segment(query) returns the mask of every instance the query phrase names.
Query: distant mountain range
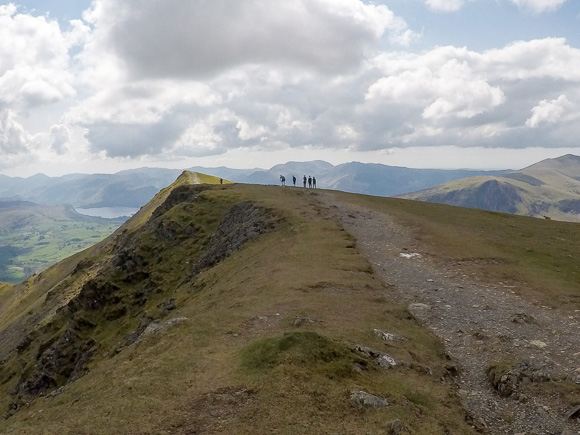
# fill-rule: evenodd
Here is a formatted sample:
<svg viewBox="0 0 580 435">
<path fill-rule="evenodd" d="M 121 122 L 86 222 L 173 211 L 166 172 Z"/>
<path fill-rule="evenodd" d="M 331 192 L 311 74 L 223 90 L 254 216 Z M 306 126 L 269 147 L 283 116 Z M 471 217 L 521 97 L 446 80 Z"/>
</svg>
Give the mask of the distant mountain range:
<svg viewBox="0 0 580 435">
<path fill-rule="evenodd" d="M 297 185 L 302 185 L 302 177 L 312 175 L 317 177 L 317 187 L 380 196 L 393 196 L 428 188 L 454 180 L 479 175 L 484 176 L 499 175 L 506 171 L 415 169 L 378 164 L 348 163 L 335 166 L 322 160 L 308 162 L 290 162 L 275 166 L 268 170 L 258 169 L 242 169 L 194 167 L 188 171 L 203 173 L 240 183 L 261 184 L 267 185 L 278 184 L 280 175 L 284 175 L 289 186 L 294 174 L 297 178 Z M 117 207 L 139 207 L 145 204 L 159 191 L 173 182 L 183 170 L 176 169 L 142 168 L 133 170 L 122 171 L 115 174 L 73 174 L 60 177 L 50 177 L 40 174 L 27 178 L 0 176 L 0 200 L 21 200 L 50 205 L 69 204 L 78 208 Z"/>
<path fill-rule="evenodd" d="M 493 176 L 476 176 L 450 182 L 414 193 L 402 195 L 403 198 L 461 206 L 535 217 L 543 217 L 560 220 L 580 222 L 580 156 L 568 154 L 554 159 L 547 159 L 521 170 Z"/>
</svg>

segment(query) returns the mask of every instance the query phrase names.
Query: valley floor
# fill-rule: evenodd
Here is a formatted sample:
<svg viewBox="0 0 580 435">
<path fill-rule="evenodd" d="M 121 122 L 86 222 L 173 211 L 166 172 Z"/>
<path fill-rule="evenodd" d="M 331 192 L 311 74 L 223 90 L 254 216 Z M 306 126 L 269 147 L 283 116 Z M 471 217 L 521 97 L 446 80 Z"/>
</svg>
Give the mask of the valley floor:
<svg viewBox="0 0 580 435">
<path fill-rule="evenodd" d="M 580 380 L 580 312 L 551 308 L 518 296 L 512 286 L 500 281 L 493 283 L 480 282 L 456 264 L 446 264 L 435 257 L 425 255 L 409 229 L 400 225 L 388 214 L 372 210 L 366 207 L 339 201 L 337 197 L 322 193 L 318 196 L 327 214 L 336 220 L 357 239 L 357 248 L 371 263 L 375 273 L 390 288 L 394 288 L 399 301 L 406 304 L 411 315 L 431 329 L 445 344 L 449 357 L 457 366 L 456 382 L 461 400 L 476 426 L 484 433 L 499 434 L 567 434 L 580 433 L 578 398 L 578 384 Z"/>
</svg>

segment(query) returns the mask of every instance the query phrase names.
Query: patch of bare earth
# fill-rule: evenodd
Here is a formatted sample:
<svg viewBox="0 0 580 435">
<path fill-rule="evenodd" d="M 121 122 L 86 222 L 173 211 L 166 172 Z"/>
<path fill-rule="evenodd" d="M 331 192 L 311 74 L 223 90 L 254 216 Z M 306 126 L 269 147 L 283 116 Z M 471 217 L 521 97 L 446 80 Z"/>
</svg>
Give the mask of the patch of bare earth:
<svg viewBox="0 0 580 435">
<path fill-rule="evenodd" d="M 338 202 L 338 198 L 320 194 L 320 201 L 326 206 L 325 212 L 341 223 L 344 228 L 357 239 L 357 248 L 373 266 L 374 272 L 386 284 L 395 288 L 400 302 L 407 304 L 412 315 L 437 334 L 445 344 L 448 354 L 457 366 L 457 391 L 474 424 L 484 433 L 497 434 L 580 434 L 580 407 L 574 407 L 579 404 L 580 362 L 580 315 L 535 305 L 513 293 L 507 284 L 499 282 L 493 284 L 477 282 L 474 277 L 462 274 L 459 265 L 445 266 L 421 254 L 421 246 L 414 240 L 410 231 L 398 224 L 386 214 L 350 204 Z"/>
<path fill-rule="evenodd" d="M 184 419 L 173 425 L 170 433 L 186 435 L 205 434 L 226 433 L 225 428 L 241 409 L 247 406 L 255 400 L 256 391 L 243 387 L 226 387 L 204 394 L 192 399 L 188 405 L 187 410 L 189 417 Z"/>
</svg>

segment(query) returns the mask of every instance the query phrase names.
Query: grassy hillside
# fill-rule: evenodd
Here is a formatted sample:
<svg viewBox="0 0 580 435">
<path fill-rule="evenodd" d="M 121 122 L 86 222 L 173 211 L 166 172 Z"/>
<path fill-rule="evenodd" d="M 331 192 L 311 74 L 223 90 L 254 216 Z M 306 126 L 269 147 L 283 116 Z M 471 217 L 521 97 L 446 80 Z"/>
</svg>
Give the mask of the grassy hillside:
<svg viewBox="0 0 580 435">
<path fill-rule="evenodd" d="M 568 155 L 556 159 L 548 159 L 526 168 L 499 176 L 472 177 L 455 181 L 414 193 L 403 195 L 404 198 L 455 205 L 536 217 L 547 217 L 558 220 L 580 222 L 580 156 Z"/>
<path fill-rule="evenodd" d="M 374 433 L 388 431 L 397 419 L 415 433 L 470 433 L 446 367 L 448 362 L 441 344 L 410 317 L 405 308 L 389 302 L 388 293 L 354 247 L 353 239 L 336 224 L 321 215 L 316 195 L 302 189 L 242 185 L 190 186 L 187 173 L 106 241 L 79 255 L 74 261 L 51 268 L 31 282 L 14 287 L 1 303 L 0 407 L 9 419 L 0 422 L 1 433 L 36 433 L 40 426 L 47 433 L 263 433 L 297 431 L 315 433 Z M 398 363 L 394 369 L 382 369 L 372 357 L 353 350 L 359 344 L 388 352 Z M 388 408 L 374 408 L 356 404 L 350 398 L 351 392 L 360 390 L 388 398 Z M 407 337 L 387 345 L 372 332 L 376 328 Z"/>
<path fill-rule="evenodd" d="M 450 365 L 442 344 L 410 315 L 405 307 L 393 303 L 389 292 L 373 274 L 369 263 L 356 251 L 354 239 L 322 211 L 315 191 L 271 186 L 237 185 L 191 185 L 196 176 L 186 172 L 172 185 L 160 193 L 108 239 L 60 263 L 21 285 L 0 288 L 0 409 L 6 419 L 0 421 L 0 433 L 69 433 L 73 434 L 212 433 L 387 433 L 400 422 L 411 433 L 474 433 L 459 403 Z M 403 200 L 328 192 L 324 193 L 388 213 L 413 230 L 422 250 L 443 264 L 451 263 L 485 279 L 502 280 L 527 296 L 580 308 L 577 283 L 580 230 L 579 225 Z M 364 346 L 389 355 L 398 363 L 392 369 L 381 368 L 376 358 L 356 350 Z M 366 406 L 351 400 L 360 391 L 388 399 L 387 407 Z M 372 330 L 386 331 L 405 338 L 385 343 Z"/>
</svg>

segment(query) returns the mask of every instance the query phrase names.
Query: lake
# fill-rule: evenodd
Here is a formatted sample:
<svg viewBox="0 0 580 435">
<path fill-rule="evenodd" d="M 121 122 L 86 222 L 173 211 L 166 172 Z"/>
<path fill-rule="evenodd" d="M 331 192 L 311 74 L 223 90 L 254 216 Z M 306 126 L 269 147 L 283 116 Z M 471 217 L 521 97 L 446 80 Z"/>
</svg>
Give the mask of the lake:
<svg viewBox="0 0 580 435">
<path fill-rule="evenodd" d="M 101 207 L 99 208 L 76 208 L 75 210 L 79 213 L 84 215 L 100 217 L 105 218 L 116 218 L 124 216 L 128 216 L 129 217 L 136 213 L 140 208 L 128 207 Z"/>
</svg>

